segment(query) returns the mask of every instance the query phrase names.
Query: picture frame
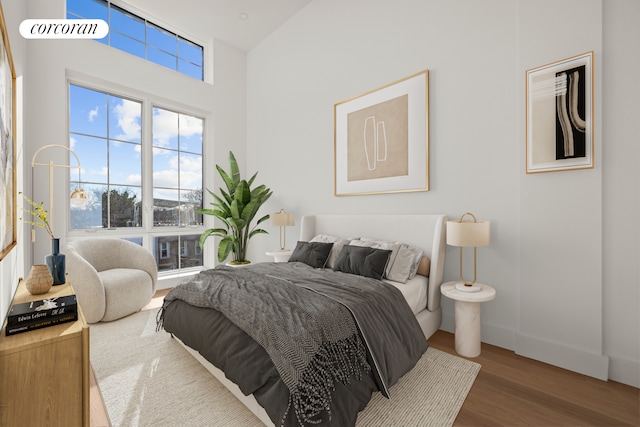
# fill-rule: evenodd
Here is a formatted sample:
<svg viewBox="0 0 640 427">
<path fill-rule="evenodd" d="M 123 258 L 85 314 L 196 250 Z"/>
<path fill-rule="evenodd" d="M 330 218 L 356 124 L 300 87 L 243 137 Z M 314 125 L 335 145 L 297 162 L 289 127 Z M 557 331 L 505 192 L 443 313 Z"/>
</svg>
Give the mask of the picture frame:
<svg viewBox="0 0 640 427">
<path fill-rule="evenodd" d="M 343 196 L 424 191 L 429 191 L 429 70 L 424 70 L 415 74 L 347 100 L 334 104 L 334 196 Z"/>
<path fill-rule="evenodd" d="M 585 53 L 535 68 L 526 71 L 526 174 L 594 168 L 594 108 L 593 51 Z"/>
<path fill-rule="evenodd" d="M 0 4 L 0 109 L 0 261 L 8 254 L 17 243 L 17 206 L 16 175 L 16 146 L 15 131 L 16 127 L 14 114 L 16 110 L 15 85 L 16 77 L 2 5 Z"/>
</svg>

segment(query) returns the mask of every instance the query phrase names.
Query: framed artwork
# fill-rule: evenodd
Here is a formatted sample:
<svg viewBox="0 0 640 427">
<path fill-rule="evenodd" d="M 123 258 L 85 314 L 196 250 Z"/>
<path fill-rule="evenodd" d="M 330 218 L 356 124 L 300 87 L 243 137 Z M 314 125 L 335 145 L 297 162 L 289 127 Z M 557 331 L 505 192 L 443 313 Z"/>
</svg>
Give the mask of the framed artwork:
<svg viewBox="0 0 640 427">
<path fill-rule="evenodd" d="M 16 180 L 16 162 L 15 121 L 14 117 L 15 105 L 15 73 L 11 55 L 7 31 L 1 4 L 0 5 L 0 21 L 1 29 L 0 52 L 0 260 L 4 258 L 17 243 L 17 203 Z"/>
<path fill-rule="evenodd" d="M 594 168 L 593 103 L 593 52 L 589 52 L 526 71 L 526 126 L 527 130 L 526 141 L 526 173 L 534 173 Z"/>
<path fill-rule="evenodd" d="M 334 195 L 339 196 L 421 191 L 429 191 L 429 170 L 428 69 L 387 85 L 334 105 L 334 170 L 335 174 Z"/>
</svg>

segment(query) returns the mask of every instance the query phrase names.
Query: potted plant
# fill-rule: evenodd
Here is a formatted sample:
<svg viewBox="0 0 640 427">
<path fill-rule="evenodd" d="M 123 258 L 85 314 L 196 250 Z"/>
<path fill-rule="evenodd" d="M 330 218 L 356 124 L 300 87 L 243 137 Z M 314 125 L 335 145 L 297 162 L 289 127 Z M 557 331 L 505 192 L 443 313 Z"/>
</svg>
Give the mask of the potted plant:
<svg viewBox="0 0 640 427">
<path fill-rule="evenodd" d="M 229 165 L 229 173 L 217 164 L 216 167 L 226 186 L 226 191 L 220 187 L 220 196 L 207 189 L 214 199 L 212 203 L 213 209 L 199 209 L 200 213 L 218 218 L 223 224 L 222 228 L 209 228 L 200 235 L 199 244 L 202 249 L 208 236 L 216 236 L 221 238 L 218 248 L 217 255 L 218 261 L 223 262 L 233 252 L 233 260 L 228 264 L 235 265 L 241 265 L 251 263 L 246 258 L 247 245 L 250 238 L 258 234 L 268 234 L 268 232 L 256 226 L 270 218 L 268 214 L 262 217 L 252 226 L 252 223 L 259 209 L 272 195 L 272 191 L 263 184 L 252 189 L 251 187 L 257 175 L 257 171 L 248 181 L 241 178 L 237 162 L 231 150 L 228 157 Z"/>
</svg>

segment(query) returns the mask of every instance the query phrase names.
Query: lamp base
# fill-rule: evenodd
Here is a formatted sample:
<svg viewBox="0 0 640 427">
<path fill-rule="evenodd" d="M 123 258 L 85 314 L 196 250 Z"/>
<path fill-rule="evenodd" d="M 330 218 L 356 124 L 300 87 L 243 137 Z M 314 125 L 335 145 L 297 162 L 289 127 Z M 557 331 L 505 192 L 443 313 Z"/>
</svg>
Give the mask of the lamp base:
<svg viewBox="0 0 640 427">
<path fill-rule="evenodd" d="M 472 285 L 466 285 L 462 282 L 457 282 L 455 285 L 455 289 L 462 292 L 472 293 L 474 292 L 478 292 L 482 290 L 482 286 L 479 284 L 475 283 Z"/>
</svg>

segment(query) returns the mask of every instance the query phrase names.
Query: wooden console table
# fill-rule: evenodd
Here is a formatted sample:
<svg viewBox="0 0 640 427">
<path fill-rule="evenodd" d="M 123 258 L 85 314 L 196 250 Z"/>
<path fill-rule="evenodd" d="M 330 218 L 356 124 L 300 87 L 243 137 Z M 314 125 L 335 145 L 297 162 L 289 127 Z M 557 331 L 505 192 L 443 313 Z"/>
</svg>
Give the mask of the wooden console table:
<svg viewBox="0 0 640 427">
<path fill-rule="evenodd" d="M 89 328 L 78 305 L 78 320 L 14 335 L 6 336 L 6 318 L 0 336 L 0 426 L 89 426 L 90 422 L 89 386 L 90 374 L 89 343 Z M 69 282 L 63 285 L 53 286 L 47 294 L 32 295 L 25 289 L 24 281 L 20 281 L 11 305 L 20 303 L 74 294 L 74 290 Z"/>
</svg>

